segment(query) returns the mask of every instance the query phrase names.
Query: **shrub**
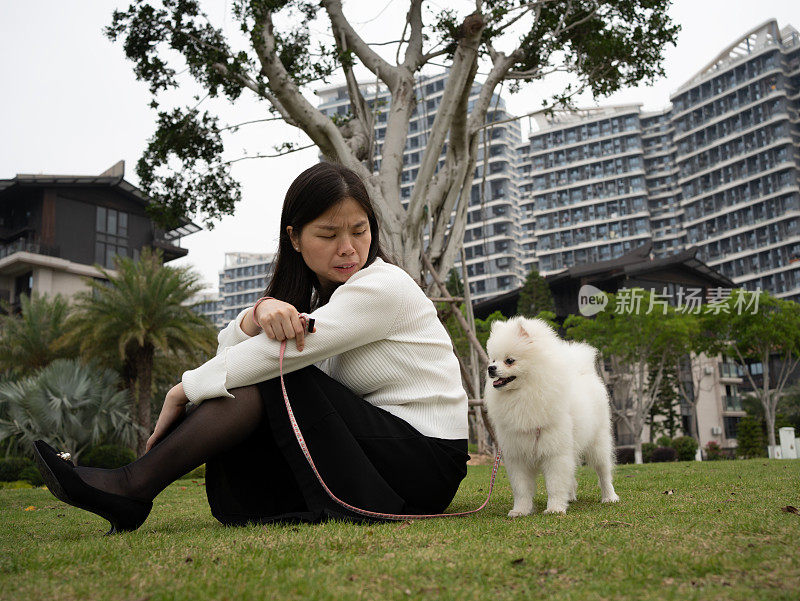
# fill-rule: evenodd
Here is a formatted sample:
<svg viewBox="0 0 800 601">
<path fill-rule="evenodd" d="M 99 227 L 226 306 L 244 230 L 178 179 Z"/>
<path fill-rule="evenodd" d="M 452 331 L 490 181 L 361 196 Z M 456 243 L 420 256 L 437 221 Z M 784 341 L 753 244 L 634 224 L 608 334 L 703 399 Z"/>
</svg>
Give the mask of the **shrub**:
<svg viewBox="0 0 800 601">
<path fill-rule="evenodd" d="M 725 458 L 725 454 L 719 444 L 715 441 L 709 441 L 705 448 L 706 460 L 720 460 Z"/>
<path fill-rule="evenodd" d="M 205 479 L 205 464 L 202 464 L 193 470 L 178 479 Z"/>
<path fill-rule="evenodd" d="M 616 462 L 619 464 L 631 464 L 635 462 L 634 449 L 629 447 L 619 448 L 616 451 Z"/>
<path fill-rule="evenodd" d="M 84 365 L 77 359 L 58 359 L 30 376 L 19 380 L 0 383 L 0 442 L 6 445 L 9 438 L 23 448 L 18 454 L 25 454 L 35 440 L 42 439 L 59 450 L 68 451 L 79 458 L 85 449 L 103 441 L 134 446 L 138 426 L 132 421 L 127 390 L 119 391 L 120 379 L 116 373 L 93 364 Z"/>
<path fill-rule="evenodd" d="M 32 484 L 26 480 L 15 480 L 17 481 L 4 482 L 0 480 L 0 489 L 28 489 L 33 488 Z"/>
<path fill-rule="evenodd" d="M 698 447 L 698 442 L 693 438 L 688 436 L 683 436 L 673 439 L 671 446 L 676 451 L 678 461 L 693 461 Z"/>
<path fill-rule="evenodd" d="M 676 460 L 677 454 L 675 450 L 671 447 L 657 447 L 653 452 L 651 458 L 651 462 L 668 462 Z"/>
<path fill-rule="evenodd" d="M 41 486 L 45 483 L 39 471 L 36 467 L 30 466 L 25 468 L 20 472 L 19 477 L 20 480 L 24 480 L 28 482 L 34 486 Z"/>
<path fill-rule="evenodd" d="M 742 458 L 767 457 L 766 444 L 762 431 L 762 425 L 761 420 L 749 415 L 741 419 L 738 426 L 736 456 Z"/>
<path fill-rule="evenodd" d="M 671 447 L 672 445 L 672 439 L 668 436 L 665 435 L 660 437 L 656 440 L 656 445 L 659 447 Z"/>
<path fill-rule="evenodd" d="M 80 457 L 80 465 L 99 468 L 112 469 L 122 467 L 136 460 L 136 455 L 131 449 L 116 445 L 102 445 L 93 448 Z"/>
<path fill-rule="evenodd" d="M 20 480 L 20 474 L 25 468 L 30 467 L 35 469 L 35 465 L 33 461 L 26 457 L 10 457 L 8 458 L 0 459 L 0 481 L 8 482 L 13 481 Z"/>
<path fill-rule="evenodd" d="M 647 442 L 642 444 L 642 450 L 643 462 L 647 463 L 651 462 L 653 453 L 657 446 L 656 444 Z"/>
</svg>

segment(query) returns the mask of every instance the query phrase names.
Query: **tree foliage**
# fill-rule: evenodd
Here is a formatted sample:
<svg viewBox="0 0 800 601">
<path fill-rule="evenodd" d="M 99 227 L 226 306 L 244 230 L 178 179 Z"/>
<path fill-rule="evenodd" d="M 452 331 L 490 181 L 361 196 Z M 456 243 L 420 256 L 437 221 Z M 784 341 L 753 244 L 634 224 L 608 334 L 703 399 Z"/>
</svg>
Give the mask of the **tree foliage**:
<svg viewBox="0 0 800 601">
<path fill-rule="evenodd" d="M 763 434 L 761 421 L 757 418 L 748 414 L 740 420 L 737 429 L 737 439 L 736 456 L 742 458 L 767 457 L 766 445 Z"/>
<path fill-rule="evenodd" d="M 20 301 L 20 312 L 15 315 L 7 304 L 0 308 L 0 372 L 5 372 L 8 376 L 16 378 L 28 375 L 45 366 L 56 359 L 74 356 L 75 348 L 65 343 L 63 336 L 69 309 L 68 301 L 60 295 L 50 297 L 35 294 L 31 297 L 21 294 Z"/>
<path fill-rule="evenodd" d="M 363 39 L 344 15 L 341 0 L 234 0 L 232 15 L 247 43 L 237 47 L 202 9 L 199 0 L 136 0 L 126 10 L 116 11 L 106 33 L 110 39 L 120 41 L 137 77 L 149 85 L 157 109 L 164 92 L 180 87 L 179 70 L 185 69 L 210 97 L 235 102 L 243 93 L 263 103 L 265 120 L 278 118 L 302 131 L 324 156 L 353 168 L 361 175 L 374 199 L 388 248 L 411 273 L 421 273 L 420 253 L 423 229 L 427 228 L 427 251 L 440 274 L 448 272 L 462 242 L 479 140 L 487 123 L 494 119 L 490 108 L 498 87 L 505 82 L 513 93 L 524 83 L 540 81 L 555 72 L 570 73 L 569 83 L 542 107 L 570 106 L 578 94 L 588 90 L 595 98 L 661 75 L 664 47 L 675 43 L 678 29 L 668 18 L 669 3 L 646 0 L 480 0 L 471 8 L 441 8 L 432 15 L 423 13 L 423 0 L 410 0 L 401 40 L 386 49 L 397 57 L 390 62 Z M 199 109 L 205 98 L 197 98 L 195 105 L 159 111 L 157 129 L 137 167 L 143 188 L 156 201 L 150 210 L 164 222 L 200 210 L 210 225 L 219 215 L 230 214 L 242 194 L 223 152 L 235 144 L 236 126 L 220 127 L 215 113 Z M 400 200 L 400 177 L 410 121 L 415 109 L 422 70 L 433 61 L 444 61 L 449 74 L 407 207 Z M 303 96 L 334 76 L 347 82 L 351 111 L 347 119 L 333 120 L 318 110 Z M 356 69 L 365 69 L 391 93 L 385 138 L 379 143 L 372 137 L 376 108 L 365 99 L 354 74 Z M 479 67 L 488 73 L 473 104 L 468 102 Z M 322 29 L 331 34 L 318 43 L 313 32 Z M 284 143 L 274 149 L 279 154 L 297 149 Z M 377 170 L 372 159 L 377 146 L 381 158 Z M 498 49 L 510 39 L 510 49 Z"/>
<path fill-rule="evenodd" d="M 742 368 L 745 378 L 762 405 L 767 426 L 768 444 L 776 445 L 775 426 L 777 407 L 789 379 L 800 363 L 800 305 L 794 302 L 776 298 L 766 292 L 755 293 L 738 288 L 723 302 L 719 302 L 717 310 L 704 314 L 704 327 L 714 341 L 717 349 L 728 356 Z M 757 382 L 747 365 L 751 360 L 763 364 L 763 377 Z M 779 361 L 778 373 L 771 373 L 770 360 L 774 355 Z"/>
<path fill-rule="evenodd" d="M 660 386 L 656 393 L 656 398 L 647 417 L 646 422 L 650 430 L 650 441 L 654 440 L 657 434 L 662 433 L 672 438 L 676 435 L 677 430 L 681 427 L 680 400 L 677 390 L 677 382 L 678 376 L 674 365 L 668 362 L 664 367 Z M 651 361 L 648 365 L 650 372 L 648 376 L 652 379 L 657 375 L 652 371 L 657 368 L 657 361 Z"/>
<path fill-rule="evenodd" d="M 536 317 L 541 311 L 555 312 L 555 306 L 550 288 L 545 279 L 541 276 L 537 270 L 532 269 L 528 274 L 519 295 L 517 307 L 517 314 L 527 317 Z"/>
<path fill-rule="evenodd" d="M 626 290 L 625 301 L 621 291 L 617 295 L 609 294 L 607 309 L 590 318 L 572 314 L 563 323 L 569 337 L 588 342 L 599 349 L 603 357 L 611 363 L 610 384 L 612 400 L 612 412 L 626 427 L 633 436 L 637 463 L 642 462 L 641 437 L 646 420 L 658 397 L 664 375 L 675 356 L 685 354 L 690 345 L 690 332 L 671 306 L 657 306 L 649 291 L 636 288 Z M 639 299 L 635 304 L 628 304 L 631 299 Z"/>
</svg>

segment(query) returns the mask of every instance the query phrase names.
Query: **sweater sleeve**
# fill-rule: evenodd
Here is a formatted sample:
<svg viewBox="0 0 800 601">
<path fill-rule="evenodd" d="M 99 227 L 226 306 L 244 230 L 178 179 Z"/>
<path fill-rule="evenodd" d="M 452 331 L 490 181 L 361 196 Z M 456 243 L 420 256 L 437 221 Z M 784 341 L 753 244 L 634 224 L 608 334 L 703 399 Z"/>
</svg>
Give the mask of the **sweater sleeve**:
<svg viewBox="0 0 800 601">
<path fill-rule="evenodd" d="M 251 311 L 250 306 L 240 312 L 228 325 L 219 332 L 218 337 L 218 341 L 217 356 L 227 348 L 249 339 L 251 337 L 243 331 L 240 325 L 242 319 Z"/>
<path fill-rule="evenodd" d="M 310 316 L 314 318 L 316 331 L 306 336 L 304 350 L 298 353 L 294 340 L 288 340 L 284 357 L 284 373 L 291 372 L 360 346 L 384 339 L 393 331 L 402 307 L 402 287 L 407 284 L 394 271 L 365 270 L 354 275 L 336 290 L 327 304 L 314 311 Z M 182 379 L 185 392 L 190 401 L 197 404 L 206 399 L 222 396 L 233 397 L 228 391 L 233 388 L 254 384 L 278 376 L 280 343 L 261 333 L 223 348 L 223 338 L 220 334 L 220 353 L 196 369 L 184 372 Z M 239 339 L 237 334 L 231 332 L 224 337 L 225 342 Z"/>
</svg>

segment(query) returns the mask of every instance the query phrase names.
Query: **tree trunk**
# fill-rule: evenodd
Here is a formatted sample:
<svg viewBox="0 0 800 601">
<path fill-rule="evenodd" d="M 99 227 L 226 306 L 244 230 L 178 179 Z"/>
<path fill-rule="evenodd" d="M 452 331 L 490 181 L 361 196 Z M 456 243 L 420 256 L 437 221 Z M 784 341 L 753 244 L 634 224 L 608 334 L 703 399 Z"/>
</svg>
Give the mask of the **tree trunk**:
<svg viewBox="0 0 800 601">
<path fill-rule="evenodd" d="M 690 424 L 690 428 L 691 436 L 697 441 L 698 445 L 700 444 L 699 429 L 697 414 L 697 403 L 695 403 L 690 405 L 691 409 Z"/>
<path fill-rule="evenodd" d="M 770 397 L 768 395 L 763 404 L 765 412 L 765 419 L 767 428 L 768 440 L 768 444 L 772 447 L 776 446 L 775 427 L 775 409 L 773 405 L 770 401 Z"/>
<path fill-rule="evenodd" d="M 634 454 L 635 464 L 643 464 L 643 460 L 642 445 L 640 437 L 636 437 L 635 441 Z"/>
<path fill-rule="evenodd" d="M 151 414 L 152 386 L 152 374 L 154 353 L 152 348 L 146 347 L 141 349 L 137 352 L 136 363 L 136 379 L 137 383 L 136 406 L 136 421 L 141 428 L 137 435 L 137 457 L 145 454 L 147 441 L 153 429 Z"/>
</svg>

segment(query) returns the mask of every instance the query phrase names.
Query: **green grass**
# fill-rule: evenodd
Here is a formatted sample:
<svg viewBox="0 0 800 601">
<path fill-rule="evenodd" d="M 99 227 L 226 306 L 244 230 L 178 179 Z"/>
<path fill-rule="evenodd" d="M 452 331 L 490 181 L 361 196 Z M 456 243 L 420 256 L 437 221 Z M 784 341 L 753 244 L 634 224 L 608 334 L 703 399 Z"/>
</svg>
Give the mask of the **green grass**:
<svg viewBox="0 0 800 601">
<path fill-rule="evenodd" d="M 202 481 L 185 480 L 172 484 L 158 497 L 152 514 L 139 531 L 104 538 L 106 520 L 58 502 L 46 489 L 0 489 L 0 596 L 3 600 L 58 599 L 158 600 L 163 599 L 426 599 L 483 600 L 553 598 L 565 599 L 704 600 L 798 599 L 800 588 L 800 515 L 780 511 L 784 505 L 800 506 L 800 461 L 753 460 L 619 466 L 614 479 L 621 503 L 601 506 L 595 477 L 584 467 L 579 470 L 579 495 L 565 516 L 536 515 L 511 521 L 505 517 L 512 501 L 505 470 L 501 469 L 490 505 L 477 516 L 377 525 L 329 524 L 223 527 L 210 514 Z M 472 466 L 450 510 L 474 509 L 485 497 L 491 466 Z M 546 501 L 541 482 L 536 508 L 542 512 Z"/>
</svg>

